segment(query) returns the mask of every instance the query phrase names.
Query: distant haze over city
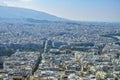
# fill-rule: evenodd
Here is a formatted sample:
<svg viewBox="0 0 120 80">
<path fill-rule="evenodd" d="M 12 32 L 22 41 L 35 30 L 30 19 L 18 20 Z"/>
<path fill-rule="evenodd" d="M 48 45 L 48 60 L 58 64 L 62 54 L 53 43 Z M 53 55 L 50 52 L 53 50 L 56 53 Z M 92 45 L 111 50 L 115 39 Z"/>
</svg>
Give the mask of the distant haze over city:
<svg viewBox="0 0 120 80">
<path fill-rule="evenodd" d="M 120 22 L 120 15 L 119 17 L 120 11 L 120 0 L 0 0 L 0 5 L 3 6 L 15 7 L 26 8 L 35 10 L 44 12 L 60 17 L 72 20 L 81 21 L 94 21 L 111 22 Z M 11 11 L 9 9 L 8 12 L 5 13 L 8 13 Z"/>
</svg>

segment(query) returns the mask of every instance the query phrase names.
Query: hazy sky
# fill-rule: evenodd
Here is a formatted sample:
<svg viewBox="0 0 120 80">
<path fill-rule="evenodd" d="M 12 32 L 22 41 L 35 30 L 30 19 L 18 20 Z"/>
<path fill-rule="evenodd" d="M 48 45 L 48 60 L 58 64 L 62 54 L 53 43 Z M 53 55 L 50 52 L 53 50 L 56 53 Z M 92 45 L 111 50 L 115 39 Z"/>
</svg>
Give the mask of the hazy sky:
<svg viewBox="0 0 120 80">
<path fill-rule="evenodd" d="M 46 12 L 57 16 L 69 19 L 83 21 L 105 21 L 110 22 L 114 21 L 115 22 L 120 22 L 120 0 L 0 0 L 0 5 L 9 6 L 21 7 L 34 9 L 37 10 Z"/>
</svg>

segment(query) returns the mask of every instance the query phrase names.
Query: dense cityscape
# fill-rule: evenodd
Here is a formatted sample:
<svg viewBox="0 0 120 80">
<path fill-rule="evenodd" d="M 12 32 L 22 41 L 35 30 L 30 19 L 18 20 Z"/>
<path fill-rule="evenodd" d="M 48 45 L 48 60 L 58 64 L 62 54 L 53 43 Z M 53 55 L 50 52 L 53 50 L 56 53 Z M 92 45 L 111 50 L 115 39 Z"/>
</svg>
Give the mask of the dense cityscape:
<svg viewBox="0 0 120 80">
<path fill-rule="evenodd" d="M 44 21 L 40 22 L 19 22 L 15 23 L 7 22 L 0 22 L 0 76 L 0 80 L 119 80 L 120 78 L 120 24 L 118 23 L 106 23 L 100 22 L 102 23 L 94 22 L 54 22 Z"/>
</svg>

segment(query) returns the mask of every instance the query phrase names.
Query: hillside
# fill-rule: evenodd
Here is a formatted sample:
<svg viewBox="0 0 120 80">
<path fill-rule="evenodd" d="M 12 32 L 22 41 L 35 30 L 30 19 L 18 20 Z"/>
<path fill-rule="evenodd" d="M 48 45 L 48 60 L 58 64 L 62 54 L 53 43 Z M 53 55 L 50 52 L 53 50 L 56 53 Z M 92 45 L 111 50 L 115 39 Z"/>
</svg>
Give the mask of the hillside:
<svg viewBox="0 0 120 80">
<path fill-rule="evenodd" d="M 57 17 L 53 15 L 51 15 L 47 13 L 42 12 L 29 9 L 21 8 L 12 7 L 0 6 L 0 19 L 5 20 L 16 20 L 20 19 L 18 20 L 25 19 L 29 19 L 27 18 L 40 20 L 57 21 L 65 21 L 65 19 Z"/>
</svg>

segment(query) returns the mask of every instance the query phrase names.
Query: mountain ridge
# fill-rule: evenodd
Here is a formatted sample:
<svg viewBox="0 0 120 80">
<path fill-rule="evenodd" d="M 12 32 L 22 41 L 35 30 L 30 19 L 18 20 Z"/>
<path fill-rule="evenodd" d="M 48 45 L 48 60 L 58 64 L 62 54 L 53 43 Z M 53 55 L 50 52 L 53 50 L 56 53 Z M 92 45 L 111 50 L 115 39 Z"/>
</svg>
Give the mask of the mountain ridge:
<svg viewBox="0 0 120 80">
<path fill-rule="evenodd" d="M 22 8 L 14 7 L 0 6 L 0 19 L 26 19 L 31 18 L 32 19 L 41 20 L 56 21 L 65 21 L 68 19 L 64 19 L 50 14 L 40 11 L 38 11 L 30 9 Z"/>
</svg>

